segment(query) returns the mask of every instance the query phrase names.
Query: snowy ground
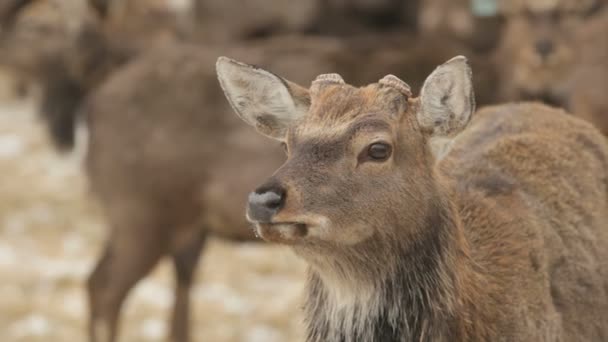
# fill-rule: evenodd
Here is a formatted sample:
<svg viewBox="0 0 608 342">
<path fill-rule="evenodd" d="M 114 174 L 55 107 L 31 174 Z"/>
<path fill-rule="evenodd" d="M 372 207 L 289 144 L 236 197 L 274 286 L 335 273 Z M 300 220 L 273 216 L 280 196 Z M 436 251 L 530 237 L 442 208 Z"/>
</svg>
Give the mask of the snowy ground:
<svg viewBox="0 0 608 342">
<path fill-rule="evenodd" d="M 53 151 L 34 113 L 33 105 L 20 103 L 0 105 L 0 280 L 0 341 L 84 341 L 87 312 L 83 284 L 100 250 L 105 234 L 105 226 L 81 172 L 79 153 L 61 156 Z M 259 243 L 235 244 L 213 239 L 205 252 L 198 274 L 199 280 L 193 294 L 194 341 L 240 341 L 255 342 L 296 341 L 301 339 L 301 306 L 304 266 L 288 249 Z M 121 341 L 148 341 L 163 340 L 172 299 L 172 271 L 167 263 L 162 263 L 151 276 L 139 284 L 129 299 L 123 313 Z"/>
</svg>

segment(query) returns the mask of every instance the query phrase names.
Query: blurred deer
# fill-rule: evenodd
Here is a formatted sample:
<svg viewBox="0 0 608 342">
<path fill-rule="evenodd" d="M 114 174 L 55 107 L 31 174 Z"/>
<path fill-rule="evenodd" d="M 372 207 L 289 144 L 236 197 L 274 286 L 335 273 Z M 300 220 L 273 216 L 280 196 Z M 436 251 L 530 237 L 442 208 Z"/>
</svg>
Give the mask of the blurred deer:
<svg viewBox="0 0 608 342">
<path fill-rule="evenodd" d="M 497 57 L 498 63 L 502 76 L 500 91 L 504 100 L 529 99 L 538 99 L 550 104 L 566 108 L 575 115 L 585 118 L 595 124 L 604 134 L 608 134 L 608 99 L 605 95 L 608 88 L 608 41 L 605 36 L 608 31 L 608 9 L 602 0 L 574 1 L 563 0 L 545 2 L 525 1 L 519 6 L 505 9 L 508 21 Z"/>
<path fill-rule="evenodd" d="M 128 0 L 124 1 L 104 0 L 8 0 L 0 4 L 0 63 L 19 70 L 26 83 L 39 84 L 42 90 L 41 109 L 49 125 L 53 140 L 60 149 L 68 150 L 74 141 L 72 119 L 86 95 L 103 82 L 108 75 L 131 59 L 150 48 L 175 41 L 190 41 L 207 45 L 267 37 L 279 33 L 289 33 L 306 32 L 320 34 L 353 32 L 355 26 L 360 29 L 375 25 L 357 8 L 367 8 L 364 0 L 362 5 L 353 0 L 349 6 L 318 0 L 308 0 L 290 4 L 274 0 L 231 2 L 215 0 L 202 0 L 184 1 L 181 7 L 168 0 Z M 333 23 L 333 19 L 324 17 L 327 11 L 337 14 L 354 11 L 359 14 L 339 28 Z M 375 11 L 388 12 L 395 8 L 406 8 L 394 1 L 387 1 L 380 5 L 374 5 Z M 235 13 L 235 7 L 237 13 L 247 13 L 241 18 L 234 21 L 226 28 L 225 13 Z M 399 15 L 409 17 L 412 13 L 400 11 Z"/>
</svg>

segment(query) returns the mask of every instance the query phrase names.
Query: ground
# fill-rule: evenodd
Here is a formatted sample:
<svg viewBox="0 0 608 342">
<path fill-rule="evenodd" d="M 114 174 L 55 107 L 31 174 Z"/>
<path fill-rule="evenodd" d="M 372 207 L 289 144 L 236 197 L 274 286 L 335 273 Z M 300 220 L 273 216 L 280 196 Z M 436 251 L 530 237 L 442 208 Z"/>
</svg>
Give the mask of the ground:
<svg viewBox="0 0 608 342">
<path fill-rule="evenodd" d="M 81 144 L 75 152 L 61 156 L 53 150 L 35 113 L 33 102 L 20 101 L 0 104 L 0 280 L 0 341 L 84 341 L 87 312 L 84 284 L 104 241 L 106 228 L 81 169 L 81 162 L 85 147 Z M 239 244 L 211 239 L 198 271 L 198 280 L 193 291 L 193 341 L 258 342 L 301 341 L 302 321 L 301 309 L 305 266 L 288 248 L 261 243 Z M 145 281 L 141 282 L 129 298 L 123 313 L 121 341 L 148 341 L 163 340 L 172 301 L 172 270 L 168 262 L 163 262 Z"/>
</svg>

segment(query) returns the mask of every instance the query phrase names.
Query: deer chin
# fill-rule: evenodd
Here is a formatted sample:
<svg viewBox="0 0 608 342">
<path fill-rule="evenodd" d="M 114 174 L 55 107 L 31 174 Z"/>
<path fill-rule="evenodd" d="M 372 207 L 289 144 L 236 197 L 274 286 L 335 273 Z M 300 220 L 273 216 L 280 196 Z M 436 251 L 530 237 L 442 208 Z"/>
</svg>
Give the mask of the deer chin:
<svg viewBox="0 0 608 342">
<path fill-rule="evenodd" d="M 274 223 L 255 223 L 254 229 L 257 236 L 269 242 L 284 244 L 295 244 L 305 239 L 308 234 L 308 225 L 303 223 L 293 222 L 278 222 Z"/>
<path fill-rule="evenodd" d="M 271 222 L 264 222 L 254 221 L 247 217 L 249 221 L 254 224 L 254 231 L 257 236 L 269 242 L 291 245 L 300 244 L 327 239 L 329 230 L 331 226 L 331 220 L 327 217 L 323 215 L 310 213 L 295 215 L 288 215 L 285 213 L 275 216 Z"/>
</svg>

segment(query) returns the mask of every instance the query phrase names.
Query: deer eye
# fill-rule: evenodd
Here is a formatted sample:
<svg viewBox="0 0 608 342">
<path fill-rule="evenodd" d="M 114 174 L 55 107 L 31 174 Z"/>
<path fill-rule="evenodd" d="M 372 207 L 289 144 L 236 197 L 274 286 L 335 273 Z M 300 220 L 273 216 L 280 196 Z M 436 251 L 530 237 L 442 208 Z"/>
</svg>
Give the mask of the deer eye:
<svg viewBox="0 0 608 342">
<path fill-rule="evenodd" d="M 370 159 L 374 161 L 383 161 L 389 158 L 392 150 L 391 146 L 389 144 L 382 142 L 378 142 L 372 144 L 368 146 L 367 154 Z"/>
</svg>

